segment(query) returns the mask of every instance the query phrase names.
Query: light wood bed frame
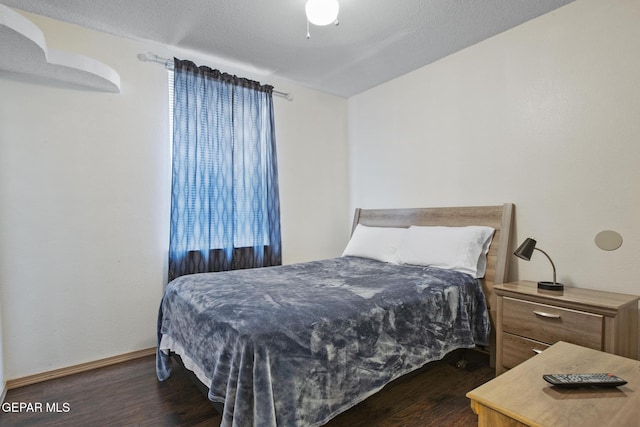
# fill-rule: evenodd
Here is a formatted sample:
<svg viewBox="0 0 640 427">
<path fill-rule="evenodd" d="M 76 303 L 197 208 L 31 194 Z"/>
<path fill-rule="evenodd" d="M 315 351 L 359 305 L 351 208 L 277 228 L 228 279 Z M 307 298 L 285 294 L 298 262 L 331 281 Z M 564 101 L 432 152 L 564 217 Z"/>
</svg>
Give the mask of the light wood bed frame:
<svg viewBox="0 0 640 427">
<path fill-rule="evenodd" d="M 487 256 L 487 266 L 485 278 L 481 279 L 491 317 L 493 329 L 495 329 L 495 295 L 493 289 L 494 285 L 504 283 L 507 276 L 509 262 L 511 237 L 514 208 L 514 204 L 506 203 L 500 206 L 447 207 L 399 209 L 366 209 L 356 208 L 354 216 L 352 233 L 358 223 L 369 226 L 386 227 L 407 227 L 411 225 L 432 226 L 464 226 L 473 225 L 490 226 L 496 230 Z M 495 356 L 495 335 L 492 331 L 490 342 L 491 365 L 494 366 Z"/>
</svg>

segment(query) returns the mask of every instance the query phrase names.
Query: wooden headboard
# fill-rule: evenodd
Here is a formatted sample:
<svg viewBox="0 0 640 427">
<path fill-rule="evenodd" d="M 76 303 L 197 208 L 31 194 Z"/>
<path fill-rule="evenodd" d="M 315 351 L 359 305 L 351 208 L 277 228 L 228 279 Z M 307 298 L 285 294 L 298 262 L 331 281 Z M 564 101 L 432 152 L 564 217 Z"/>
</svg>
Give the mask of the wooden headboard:
<svg viewBox="0 0 640 427">
<path fill-rule="evenodd" d="M 400 209 L 356 209 L 353 224 L 352 231 L 358 223 L 369 226 L 386 227 L 407 227 L 411 225 L 450 226 L 464 226 L 473 225 L 490 226 L 496 230 L 488 253 L 486 274 L 482 281 L 483 287 L 488 305 L 491 311 L 495 309 L 495 296 L 493 290 L 493 285 L 504 283 L 507 273 L 509 252 L 509 244 L 511 239 L 512 221 L 514 205 L 509 202 L 501 206 L 451 207 Z"/>
</svg>

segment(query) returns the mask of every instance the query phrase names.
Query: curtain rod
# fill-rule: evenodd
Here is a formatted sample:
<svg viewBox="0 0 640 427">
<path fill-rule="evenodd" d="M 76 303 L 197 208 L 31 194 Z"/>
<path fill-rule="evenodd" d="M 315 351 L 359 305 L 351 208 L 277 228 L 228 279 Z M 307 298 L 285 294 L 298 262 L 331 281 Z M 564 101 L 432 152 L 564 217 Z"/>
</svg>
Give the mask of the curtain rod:
<svg viewBox="0 0 640 427">
<path fill-rule="evenodd" d="M 161 57 L 151 52 L 145 52 L 137 55 L 139 60 L 145 62 L 153 62 L 163 64 L 167 70 L 173 70 L 174 66 L 173 60 Z M 289 93 L 273 90 L 273 94 L 283 97 L 289 101 L 293 101 L 293 94 Z"/>
</svg>

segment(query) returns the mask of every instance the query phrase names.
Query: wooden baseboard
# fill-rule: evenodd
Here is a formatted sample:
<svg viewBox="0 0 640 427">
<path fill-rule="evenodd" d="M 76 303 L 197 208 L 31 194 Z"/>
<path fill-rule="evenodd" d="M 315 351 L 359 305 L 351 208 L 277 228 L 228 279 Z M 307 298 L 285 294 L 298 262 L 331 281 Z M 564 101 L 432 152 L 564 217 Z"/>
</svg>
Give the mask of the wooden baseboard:
<svg viewBox="0 0 640 427">
<path fill-rule="evenodd" d="M 156 353 L 156 348 L 153 347 L 107 358 L 58 369 L 15 379 L 7 380 L 5 390 L 13 389 L 53 379 L 75 374 L 116 364 L 152 355 Z"/>
</svg>

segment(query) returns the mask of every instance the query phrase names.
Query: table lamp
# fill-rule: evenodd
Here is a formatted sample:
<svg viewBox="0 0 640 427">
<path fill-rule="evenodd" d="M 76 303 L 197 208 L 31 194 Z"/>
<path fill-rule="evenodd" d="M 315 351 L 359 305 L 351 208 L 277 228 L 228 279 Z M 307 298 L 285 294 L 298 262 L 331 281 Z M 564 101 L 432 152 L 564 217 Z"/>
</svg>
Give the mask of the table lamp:
<svg viewBox="0 0 640 427">
<path fill-rule="evenodd" d="M 555 266 L 553 262 L 547 253 L 540 249 L 536 247 L 536 240 L 530 238 L 526 238 L 524 242 L 520 245 L 514 253 L 514 255 L 524 260 L 528 261 L 530 260 L 534 250 L 537 250 L 543 253 L 548 259 L 552 266 L 553 270 L 553 282 L 545 281 L 538 281 L 538 288 L 547 290 L 562 291 L 564 287 L 563 284 L 556 282 L 556 270 Z"/>
</svg>

